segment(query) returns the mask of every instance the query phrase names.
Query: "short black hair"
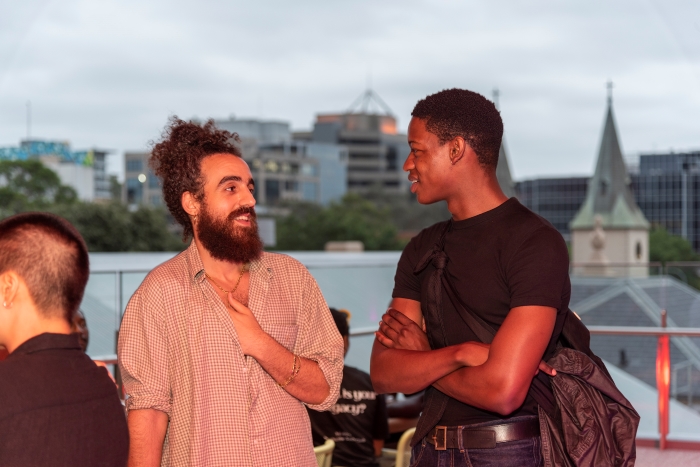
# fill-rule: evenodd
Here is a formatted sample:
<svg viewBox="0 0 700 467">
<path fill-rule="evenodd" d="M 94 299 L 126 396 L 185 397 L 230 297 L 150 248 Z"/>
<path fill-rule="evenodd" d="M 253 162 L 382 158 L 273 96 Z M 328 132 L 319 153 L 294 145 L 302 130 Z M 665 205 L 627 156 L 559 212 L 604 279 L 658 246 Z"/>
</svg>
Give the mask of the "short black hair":
<svg viewBox="0 0 700 467">
<path fill-rule="evenodd" d="M 497 165 L 503 132 L 503 124 L 499 112 L 493 103 L 478 93 L 462 89 L 452 88 L 430 95 L 419 101 L 414 108 L 411 115 L 426 122 L 426 129 L 437 136 L 442 145 L 458 136 L 462 136 L 476 154 L 481 166 L 495 170 Z"/>
<path fill-rule="evenodd" d="M 330 308 L 331 313 L 338 329 L 338 330 L 342 337 L 348 336 L 349 332 L 348 315 L 339 311 L 334 308 Z"/>
<path fill-rule="evenodd" d="M 55 316 L 57 312 L 70 324 L 81 302 L 89 276 L 89 258 L 86 244 L 78 231 L 66 220 L 53 214 L 38 212 L 30 212 L 12 216 L 0 221 L 0 273 L 13 270 L 25 281 L 30 295 L 40 313 L 48 317 Z"/>
</svg>

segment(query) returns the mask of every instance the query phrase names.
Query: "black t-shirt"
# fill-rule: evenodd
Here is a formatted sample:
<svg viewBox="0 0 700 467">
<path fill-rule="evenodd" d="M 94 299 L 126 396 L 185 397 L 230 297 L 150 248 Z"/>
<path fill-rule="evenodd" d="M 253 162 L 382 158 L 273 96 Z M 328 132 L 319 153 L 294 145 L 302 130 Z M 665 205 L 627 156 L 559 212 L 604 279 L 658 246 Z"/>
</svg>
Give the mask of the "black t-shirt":
<svg viewBox="0 0 700 467">
<path fill-rule="evenodd" d="M 129 438 L 125 414 L 114 383 L 109 377 L 106 369 L 98 366 L 82 351 L 76 335 L 45 333 L 28 340 L 21 345 L 0 364 L 0 466 L 7 467 L 47 466 L 60 467 L 88 466 L 125 467 L 128 455 Z"/>
<path fill-rule="evenodd" d="M 327 412 L 319 412 L 309 409 L 314 446 L 322 445 L 328 438 L 333 439 L 336 444 L 333 454 L 333 464 L 347 466 L 377 467 L 379 465 L 374 456 L 373 439 L 379 439 L 384 440 L 389 435 L 385 396 L 374 393 L 369 374 L 352 367 L 344 366 L 343 377 L 338 401 Z"/>
<path fill-rule="evenodd" d="M 548 350 L 553 348 L 561 330 L 571 291 L 568 269 L 568 250 L 563 239 L 550 223 L 520 204 L 514 197 L 496 208 L 466 220 L 455 221 L 445 238 L 444 250 L 448 258 L 446 272 L 462 302 L 495 329 L 499 329 L 510 309 L 521 306 L 535 305 L 552 307 L 558 310 L 555 328 Z M 449 220 L 427 228 L 411 240 L 404 250 L 397 268 L 393 297 L 421 301 L 421 283 L 433 269 L 427 268 L 417 276 L 413 273 L 415 266 L 439 239 Z M 524 404 L 512 414 L 506 417 L 474 407 L 451 398 L 439 424 L 449 426 L 470 424 L 516 416 L 537 414 L 537 403 L 528 395 Z M 460 316 L 443 290 L 443 320 L 448 346 L 478 339 Z"/>
</svg>

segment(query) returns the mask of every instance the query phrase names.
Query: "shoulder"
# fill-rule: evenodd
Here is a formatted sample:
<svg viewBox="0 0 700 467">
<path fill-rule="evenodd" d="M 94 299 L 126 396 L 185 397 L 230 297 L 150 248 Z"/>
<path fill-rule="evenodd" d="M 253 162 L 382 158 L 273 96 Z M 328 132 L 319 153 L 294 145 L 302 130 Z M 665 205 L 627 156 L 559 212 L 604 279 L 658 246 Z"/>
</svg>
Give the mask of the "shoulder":
<svg viewBox="0 0 700 467">
<path fill-rule="evenodd" d="M 533 243 L 540 243 L 549 247 L 561 247 L 566 249 L 566 245 L 562 236 L 550 222 L 521 204 L 517 200 L 513 200 L 507 220 L 510 225 L 513 235 L 512 239 L 516 244 Z"/>
<path fill-rule="evenodd" d="M 175 286 L 182 286 L 189 278 L 189 271 L 187 255 L 187 249 L 169 260 L 153 268 L 146 276 L 137 290 L 135 294 L 147 293 L 151 291 L 166 288 L 170 285 Z"/>
<path fill-rule="evenodd" d="M 261 267 L 266 269 L 271 272 L 283 272 L 287 274 L 293 274 L 297 276 L 310 277 L 311 275 L 306 266 L 296 259 L 286 254 L 267 252 L 263 252 L 262 256 L 259 261 Z"/>
<path fill-rule="evenodd" d="M 449 223 L 449 219 L 435 224 L 420 231 L 417 235 L 412 238 L 404 249 L 401 257 L 408 255 L 417 255 L 429 249 L 437 242 Z"/>
</svg>

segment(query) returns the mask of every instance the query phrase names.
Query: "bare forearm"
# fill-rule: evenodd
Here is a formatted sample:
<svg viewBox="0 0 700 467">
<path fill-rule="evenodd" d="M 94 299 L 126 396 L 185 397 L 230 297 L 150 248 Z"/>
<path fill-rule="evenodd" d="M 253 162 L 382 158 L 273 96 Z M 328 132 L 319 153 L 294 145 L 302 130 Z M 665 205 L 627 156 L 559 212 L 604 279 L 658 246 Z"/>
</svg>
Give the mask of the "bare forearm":
<svg viewBox="0 0 700 467">
<path fill-rule="evenodd" d="M 313 360 L 297 357 L 300 368 L 296 376 L 284 388 L 288 393 L 306 404 L 320 404 L 327 398 L 330 392 L 330 388 L 326 379 L 318 364 Z M 253 356 L 267 373 L 278 383 L 283 384 L 292 376 L 294 358 L 294 354 L 288 350 L 268 335 Z"/>
<path fill-rule="evenodd" d="M 419 351 L 387 348 L 375 339 L 370 366 L 370 374 L 375 390 L 380 393 L 400 392 L 405 393 L 414 393 L 422 390 L 434 383 L 438 379 L 464 366 L 458 359 L 458 350 L 455 346 L 429 351 Z"/>
<path fill-rule="evenodd" d="M 168 424 L 168 414 L 154 409 L 141 409 L 139 410 L 133 410 L 128 413 L 128 424 L 130 439 L 128 467 L 157 467 L 161 465 L 162 449 Z"/>
</svg>

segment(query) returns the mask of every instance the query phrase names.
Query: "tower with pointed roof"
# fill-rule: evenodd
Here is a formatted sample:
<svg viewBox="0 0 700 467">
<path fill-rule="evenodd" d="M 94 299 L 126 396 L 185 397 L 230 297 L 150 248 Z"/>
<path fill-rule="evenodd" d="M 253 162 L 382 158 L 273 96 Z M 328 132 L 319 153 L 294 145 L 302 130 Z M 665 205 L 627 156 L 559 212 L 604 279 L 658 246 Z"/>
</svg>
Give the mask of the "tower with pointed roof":
<svg viewBox="0 0 700 467">
<path fill-rule="evenodd" d="M 576 265 L 599 262 L 601 258 L 607 258 L 607 263 L 611 264 L 640 265 L 648 262 L 649 254 L 649 223 L 635 201 L 630 188 L 630 180 L 621 150 L 612 107 L 612 83 L 608 83 L 608 93 L 607 110 L 595 172 L 589 183 L 585 201 L 570 225 L 572 234 L 572 264 Z M 646 274 L 646 268 L 613 268 L 617 273 L 627 272 L 633 275 Z M 602 229 L 605 233 L 603 246 L 596 240 L 601 235 L 595 231 Z M 612 268 L 607 268 L 605 275 L 609 275 Z M 603 271 L 600 267 L 592 270 Z"/>
</svg>

